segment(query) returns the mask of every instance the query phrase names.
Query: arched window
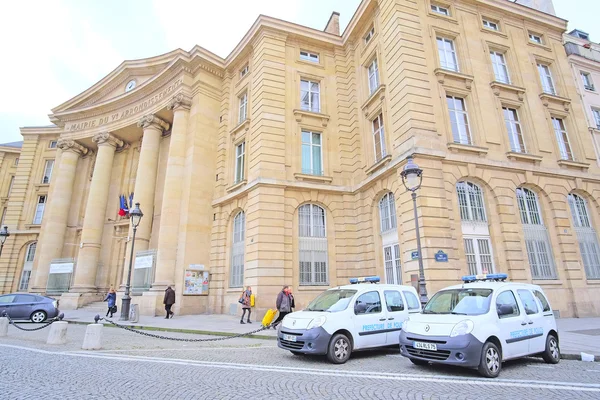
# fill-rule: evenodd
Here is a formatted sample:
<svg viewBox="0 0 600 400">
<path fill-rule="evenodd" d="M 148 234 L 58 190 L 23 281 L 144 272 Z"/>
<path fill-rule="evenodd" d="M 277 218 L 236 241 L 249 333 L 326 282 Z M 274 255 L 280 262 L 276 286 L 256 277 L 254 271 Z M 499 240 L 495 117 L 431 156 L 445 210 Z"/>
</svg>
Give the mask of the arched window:
<svg viewBox="0 0 600 400">
<path fill-rule="evenodd" d="M 230 284 L 230 287 L 242 287 L 244 280 L 244 269 L 245 247 L 245 213 L 241 211 L 234 217 L 233 226 L 232 242 L 231 251 Z"/>
<path fill-rule="evenodd" d="M 492 246 L 484 203 L 483 192 L 479 186 L 473 183 L 465 181 L 457 182 L 456 187 L 461 219 L 461 226 L 466 259 L 470 274 L 494 273 Z"/>
<path fill-rule="evenodd" d="M 29 244 L 26 251 L 24 263 L 19 286 L 19 291 L 26 291 L 28 288 L 29 280 L 30 280 L 33 263 L 34 258 L 37 245 L 37 242 L 32 242 L 34 243 Z"/>
<path fill-rule="evenodd" d="M 600 279 L 600 247 L 597 235 L 592 225 L 592 222 L 589 216 L 585 199 L 576 194 L 569 194 L 568 199 L 573 221 L 579 244 L 587 279 Z"/>
<path fill-rule="evenodd" d="M 327 244 L 325 218 L 325 210 L 320 206 L 313 204 L 304 204 L 299 209 L 299 265 L 300 285 L 328 285 L 328 279 Z"/>
<path fill-rule="evenodd" d="M 386 284 L 402 284 L 401 274 L 400 253 L 398 239 L 396 213 L 395 206 L 395 202 L 393 193 L 389 192 L 383 196 L 379 202 L 379 211 L 384 264 Z"/>
<path fill-rule="evenodd" d="M 541 216 L 539 202 L 536 194 L 530 190 L 525 188 L 517 188 L 516 193 L 520 216 L 523 227 L 525 241 L 533 279 L 556 279 L 556 272 L 548 233 Z"/>
</svg>

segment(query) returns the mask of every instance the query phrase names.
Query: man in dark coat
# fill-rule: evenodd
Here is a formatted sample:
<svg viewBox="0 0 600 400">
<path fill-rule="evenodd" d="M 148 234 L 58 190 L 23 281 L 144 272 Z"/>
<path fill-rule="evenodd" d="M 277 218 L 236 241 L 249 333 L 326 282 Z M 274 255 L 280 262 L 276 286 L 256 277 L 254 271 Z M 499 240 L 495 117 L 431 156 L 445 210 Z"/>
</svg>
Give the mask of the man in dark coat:
<svg viewBox="0 0 600 400">
<path fill-rule="evenodd" d="M 292 304 L 292 300 L 290 296 L 290 291 L 289 286 L 286 285 L 278 295 L 276 301 L 276 306 L 279 313 L 277 318 L 271 325 L 272 329 L 276 329 L 277 325 L 282 321 L 285 316 L 291 312 Z"/>
<path fill-rule="evenodd" d="M 172 318 L 174 314 L 171 310 L 172 305 L 175 304 L 175 293 L 173 289 L 172 289 L 169 285 L 165 291 L 165 294 L 163 304 L 165 305 L 166 315 L 165 319 L 169 319 L 170 316 Z"/>
</svg>

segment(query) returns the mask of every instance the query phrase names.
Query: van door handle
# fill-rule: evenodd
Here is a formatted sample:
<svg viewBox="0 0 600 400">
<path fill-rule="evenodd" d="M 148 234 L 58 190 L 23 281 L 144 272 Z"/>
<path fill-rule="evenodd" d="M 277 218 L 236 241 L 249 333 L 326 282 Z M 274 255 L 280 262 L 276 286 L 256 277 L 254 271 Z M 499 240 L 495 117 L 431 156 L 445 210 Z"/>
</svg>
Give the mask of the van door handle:
<svg viewBox="0 0 600 400">
<path fill-rule="evenodd" d="M 520 323 L 522 324 L 521 325 L 523 326 L 527 324 L 528 323 L 524 321 Z"/>
<path fill-rule="evenodd" d="M 529 321 L 528 324 L 532 324 L 535 322 L 533 321 Z"/>
<path fill-rule="evenodd" d="M 394 320 L 393 316 L 392 318 L 388 318 L 388 320 Z"/>
<path fill-rule="evenodd" d="M 379 321 L 384 321 L 387 319 L 385 318 L 380 318 Z"/>
</svg>

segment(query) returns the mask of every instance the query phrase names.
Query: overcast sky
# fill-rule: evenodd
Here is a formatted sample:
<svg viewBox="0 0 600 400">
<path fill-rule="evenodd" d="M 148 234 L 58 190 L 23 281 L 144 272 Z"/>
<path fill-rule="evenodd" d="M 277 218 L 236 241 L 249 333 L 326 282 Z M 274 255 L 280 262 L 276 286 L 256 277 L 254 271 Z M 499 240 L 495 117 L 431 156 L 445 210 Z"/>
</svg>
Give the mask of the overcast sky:
<svg viewBox="0 0 600 400">
<path fill-rule="evenodd" d="M 152 0 L 45 0 L 3 1 L 0 23 L 0 53 L 3 59 L 0 68 L 0 143 L 22 140 L 18 127 L 48 125 L 50 110 L 87 89 L 119 65 L 123 60 L 149 57 L 165 53 L 177 48 L 188 50 L 197 44 L 223 57 L 227 56 L 261 13 L 318 29 L 323 29 L 332 11 L 340 12 L 341 28 L 344 29 L 361 0 Z M 589 32 L 593 41 L 600 42 L 600 0 L 554 0 L 557 15 L 570 21 L 569 29 L 578 28 Z"/>
</svg>

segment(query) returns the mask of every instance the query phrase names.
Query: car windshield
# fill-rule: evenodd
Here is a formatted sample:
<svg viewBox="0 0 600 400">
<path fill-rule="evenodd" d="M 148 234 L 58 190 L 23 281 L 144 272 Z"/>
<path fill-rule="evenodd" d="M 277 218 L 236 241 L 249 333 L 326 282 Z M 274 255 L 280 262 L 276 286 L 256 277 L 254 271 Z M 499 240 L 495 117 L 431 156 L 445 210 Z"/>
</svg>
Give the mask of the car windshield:
<svg viewBox="0 0 600 400">
<path fill-rule="evenodd" d="M 345 310 L 353 297 L 357 292 L 356 290 L 340 289 L 331 289 L 333 290 L 328 290 L 322 293 L 310 303 L 306 309 L 306 311 L 318 311 L 337 312 Z"/>
<path fill-rule="evenodd" d="M 489 311 L 492 289 L 462 288 L 458 289 L 444 290 L 439 292 L 428 302 L 423 311 L 424 314 L 447 314 L 470 315 L 479 315 L 487 313 Z"/>
</svg>

